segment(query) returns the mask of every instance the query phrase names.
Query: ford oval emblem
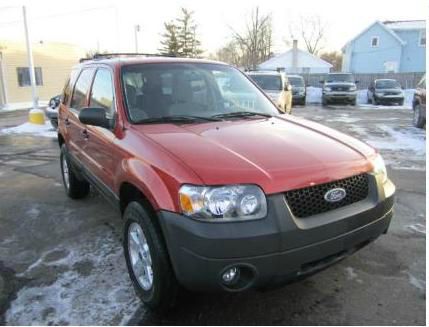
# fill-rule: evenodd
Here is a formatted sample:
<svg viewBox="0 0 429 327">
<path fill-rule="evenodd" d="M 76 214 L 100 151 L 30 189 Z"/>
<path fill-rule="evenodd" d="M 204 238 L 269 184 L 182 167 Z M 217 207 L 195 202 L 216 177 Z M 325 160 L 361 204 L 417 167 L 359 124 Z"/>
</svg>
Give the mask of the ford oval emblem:
<svg viewBox="0 0 429 327">
<path fill-rule="evenodd" d="M 346 196 L 346 190 L 343 188 L 335 188 L 330 190 L 325 193 L 324 198 L 326 201 L 331 203 L 338 202 L 345 198 Z"/>
</svg>

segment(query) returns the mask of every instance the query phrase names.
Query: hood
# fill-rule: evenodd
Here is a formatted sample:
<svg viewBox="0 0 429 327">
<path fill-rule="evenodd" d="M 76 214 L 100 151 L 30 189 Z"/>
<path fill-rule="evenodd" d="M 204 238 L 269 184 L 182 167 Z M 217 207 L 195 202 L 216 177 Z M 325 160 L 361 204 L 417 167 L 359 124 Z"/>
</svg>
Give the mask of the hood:
<svg viewBox="0 0 429 327">
<path fill-rule="evenodd" d="M 387 93 L 400 94 L 404 91 L 401 89 L 396 88 L 392 88 L 390 89 L 375 89 L 375 92 L 378 93 Z"/>
<path fill-rule="evenodd" d="M 243 183 L 256 184 L 262 187 L 266 194 L 271 194 L 331 181 L 368 171 L 372 168 L 367 158 L 374 154 L 374 149 L 350 137 L 320 125 L 296 118 L 275 118 L 259 119 L 254 118 L 241 120 L 179 125 L 168 124 L 160 125 L 137 125 L 133 127 L 173 154 L 197 174 L 206 185 L 235 184 Z"/>
</svg>

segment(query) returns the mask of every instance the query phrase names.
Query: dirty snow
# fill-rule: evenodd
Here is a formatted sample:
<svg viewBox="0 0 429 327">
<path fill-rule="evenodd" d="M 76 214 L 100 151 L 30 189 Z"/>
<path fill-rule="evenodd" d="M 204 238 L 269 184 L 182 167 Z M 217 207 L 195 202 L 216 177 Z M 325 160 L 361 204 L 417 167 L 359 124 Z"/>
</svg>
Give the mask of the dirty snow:
<svg viewBox="0 0 429 327">
<path fill-rule="evenodd" d="M 6 313 L 6 324 L 11 325 L 68 325 L 125 325 L 141 306 L 141 302 L 136 296 L 127 273 L 121 245 L 116 236 L 100 231 L 85 235 L 71 244 L 64 244 L 60 247 L 45 253 L 22 273 L 19 276 L 30 279 L 44 267 L 50 267 L 58 271 L 56 278 L 52 283 L 25 287 L 18 292 L 16 299 L 11 302 L 10 308 Z"/>
<path fill-rule="evenodd" d="M 30 134 L 35 136 L 39 136 L 55 138 L 57 137 L 57 133 L 52 126 L 49 121 L 46 121 L 44 125 L 34 124 L 28 122 L 15 127 L 5 128 L 0 130 L 0 133 L 5 134 Z"/>
</svg>

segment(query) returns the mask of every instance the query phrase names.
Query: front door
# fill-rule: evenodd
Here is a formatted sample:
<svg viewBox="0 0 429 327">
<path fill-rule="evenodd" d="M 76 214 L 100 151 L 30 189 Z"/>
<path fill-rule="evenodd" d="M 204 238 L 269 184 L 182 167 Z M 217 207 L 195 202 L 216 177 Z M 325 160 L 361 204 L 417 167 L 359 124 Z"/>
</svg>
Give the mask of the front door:
<svg viewBox="0 0 429 327">
<path fill-rule="evenodd" d="M 83 147 L 82 156 L 82 160 L 84 164 L 89 170 L 96 183 L 102 183 L 102 186 L 106 186 L 112 190 L 113 171 L 115 156 L 112 150 L 112 143 L 116 137 L 110 129 L 100 127 L 85 125 L 86 141 Z M 89 107 L 94 108 L 101 108 L 105 109 L 107 118 L 113 118 L 115 115 L 115 102 L 112 71 L 108 68 L 98 68 L 93 83 L 89 98 Z"/>
</svg>

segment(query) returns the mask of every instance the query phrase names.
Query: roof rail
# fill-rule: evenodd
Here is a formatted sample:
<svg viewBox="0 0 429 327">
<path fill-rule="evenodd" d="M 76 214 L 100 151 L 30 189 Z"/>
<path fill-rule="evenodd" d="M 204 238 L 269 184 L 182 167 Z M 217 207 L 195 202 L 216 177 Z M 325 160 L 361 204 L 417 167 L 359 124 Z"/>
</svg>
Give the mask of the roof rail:
<svg viewBox="0 0 429 327">
<path fill-rule="evenodd" d="M 140 53 L 96 53 L 90 58 L 82 58 L 78 61 L 81 63 L 85 61 L 101 59 L 106 59 L 118 57 L 134 57 L 138 56 L 153 57 L 177 57 L 174 55 L 164 54 L 160 54 Z"/>
</svg>

